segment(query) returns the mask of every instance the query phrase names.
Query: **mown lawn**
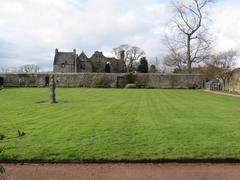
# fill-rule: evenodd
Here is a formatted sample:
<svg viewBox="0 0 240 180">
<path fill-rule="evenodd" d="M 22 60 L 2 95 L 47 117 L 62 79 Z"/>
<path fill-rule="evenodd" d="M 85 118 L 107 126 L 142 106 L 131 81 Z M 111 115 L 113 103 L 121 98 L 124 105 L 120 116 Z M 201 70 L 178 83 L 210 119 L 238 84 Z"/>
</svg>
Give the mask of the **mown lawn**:
<svg viewBox="0 0 240 180">
<path fill-rule="evenodd" d="M 217 95 L 202 91 L 180 90 L 141 90 L 101 89 L 57 89 L 57 98 L 60 103 L 53 105 L 45 103 L 49 95 L 49 89 L 19 88 L 21 89 L 5 89 L 0 91 L 0 133 L 6 134 L 7 138 L 0 142 L 0 146 L 5 148 L 4 153 L 0 156 L 0 160 L 32 160 L 55 161 L 69 160 L 86 161 L 139 161 L 150 160 L 154 161 L 167 160 L 179 160 L 240 159 L 240 98 Z M 17 129 L 27 133 L 24 137 L 17 138 Z"/>
</svg>

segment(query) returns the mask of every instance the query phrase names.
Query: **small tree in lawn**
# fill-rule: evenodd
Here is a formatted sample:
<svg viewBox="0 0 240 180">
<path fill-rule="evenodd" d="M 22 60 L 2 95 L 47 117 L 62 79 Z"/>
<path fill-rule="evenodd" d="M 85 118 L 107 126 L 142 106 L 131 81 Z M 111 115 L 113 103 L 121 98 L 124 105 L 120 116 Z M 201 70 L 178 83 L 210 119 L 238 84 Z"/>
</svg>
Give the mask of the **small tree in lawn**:
<svg viewBox="0 0 240 180">
<path fill-rule="evenodd" d="M 50 80 L 50 103 L 53 104 L 57 103 L 56 99 L 56 95 L 55 91 L 56 87 L 55 79 L 54 75 L 51 75 Z"/>
<path fill-rule="evenodd" d="M 140 60 L 140 65 L 139 65 L 137 70 L 139 71 L 137 72 L 144 73 L 148 73 L 148 62 L 146 58 L 144 57 L 143 56 Z"/>
</svg>

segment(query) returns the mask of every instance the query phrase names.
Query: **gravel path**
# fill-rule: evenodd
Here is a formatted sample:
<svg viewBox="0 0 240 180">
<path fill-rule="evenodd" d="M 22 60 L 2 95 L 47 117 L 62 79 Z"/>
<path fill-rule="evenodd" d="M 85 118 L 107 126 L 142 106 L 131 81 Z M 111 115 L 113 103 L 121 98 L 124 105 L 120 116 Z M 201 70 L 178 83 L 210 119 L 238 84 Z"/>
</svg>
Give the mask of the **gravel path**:
<svg viewBox="0 0 240 180">
<path fill-rule="evenodd" d="M 146 180 L 156 179 L 161 180 L 240 180 L 240 164 L 27 164 L 23 165 L 5 164 L 4 166 L 6 167 L 7 173 L 3 176 L 0 179 L 13 180 L 80 180 Z"/>
<path fill-rule="evenodd" d="M 220 91 L 214 91 L 206 90 L 202 90 L 204 91 L 216 94 L 221 95 L 229 96 L 236 97 L 240 97 L 240 95 L 232 94 Z"/>
</svg>

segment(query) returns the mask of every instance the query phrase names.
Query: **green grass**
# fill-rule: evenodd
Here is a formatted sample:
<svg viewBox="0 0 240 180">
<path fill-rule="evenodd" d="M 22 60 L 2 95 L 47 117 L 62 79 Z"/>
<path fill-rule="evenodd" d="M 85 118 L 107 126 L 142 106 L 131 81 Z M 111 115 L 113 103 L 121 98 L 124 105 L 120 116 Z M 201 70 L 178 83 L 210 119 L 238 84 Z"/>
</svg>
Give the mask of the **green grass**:
<svg viewBox="0 0 240 180">
<path fill-rule="evenodd" d="M 0 91 L 0 132 L 7 136 L 5 140 L 0 142 L 0 146 L 5 148 L 0 160 L 8 160 L 27 161 L 31 160 L 54 161 L 140 161 L 149 160 L 153 161 L 190 160 L 213 160 L 240 159 L 240 98 L 217 95 L 202 91 L 180 90 L 139 90 L 97 89 L 57 89 L 57 98 L 60 103 L 53 105 L 41 102 L 48 100 L 49 89 L 33 89 L 22 88 L 18 89 L 5 89 Z M 17 138 L 17 129 L 26 132 L 25 136 Z"/>
</svg>

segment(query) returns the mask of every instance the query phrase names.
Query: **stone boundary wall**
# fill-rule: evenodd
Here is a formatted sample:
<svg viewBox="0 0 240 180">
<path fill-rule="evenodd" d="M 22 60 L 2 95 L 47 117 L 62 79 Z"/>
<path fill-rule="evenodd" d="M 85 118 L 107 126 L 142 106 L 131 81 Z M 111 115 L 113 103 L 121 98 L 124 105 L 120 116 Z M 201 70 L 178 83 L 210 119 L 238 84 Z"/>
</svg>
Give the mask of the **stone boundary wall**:
<svg viewBox="0 0 240 180">
<path fill-rule="evenodd" d="M 50 75 L 55 74 L 56 83 L 58 87 L 91 87 L 92 81 L 94 77 L 105 79 L 108 79 L 109 86 L 114 88 L 118 87 L 123 88 L 127 83 L 127 73 L 121 74 L 96 73 L 38 73 L 32 74 L 28 73 L 22 74 L 16 74 L 13 73 L 9 74 L 0 74 L 0 86 L 9 87 L 47 87 L 49 84 L 49 79 Z M 199 88 L 203 88 L 203 84 L 204 80 L 201 75 L 176 74 L 170 74 L 166 75 L 160 74 L 150 74 L 152 73 L 146 74 L 140 74 L 136 73 L 138 74 L 134 74 L 135 78 L 135 84 L 142 87 L 149 88 L 177 89 L 184 88 L 191 88 L 195 87 Z"/>
</svg>

